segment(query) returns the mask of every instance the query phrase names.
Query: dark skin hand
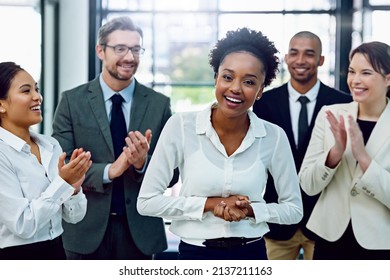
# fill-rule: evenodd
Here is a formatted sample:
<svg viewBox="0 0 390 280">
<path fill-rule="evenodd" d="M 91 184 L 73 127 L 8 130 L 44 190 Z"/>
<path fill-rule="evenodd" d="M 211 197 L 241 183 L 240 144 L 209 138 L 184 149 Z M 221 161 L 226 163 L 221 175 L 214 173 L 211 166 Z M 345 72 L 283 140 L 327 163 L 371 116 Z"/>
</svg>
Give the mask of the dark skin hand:
<svg viewBox="0 0 390 280">
<path fill-rule="evenodd" d="M 235 221 L 239 221 L 248 217 L 253 217 L 253 210 L 251 206 L 251 202 L 247 196 L 233 195 L 229 197 L 213 197 L 207 198 L 204 210 L 204 212 L 211 211 L 213 212 L 215 216 L 230 222 Z"/>
</svg>

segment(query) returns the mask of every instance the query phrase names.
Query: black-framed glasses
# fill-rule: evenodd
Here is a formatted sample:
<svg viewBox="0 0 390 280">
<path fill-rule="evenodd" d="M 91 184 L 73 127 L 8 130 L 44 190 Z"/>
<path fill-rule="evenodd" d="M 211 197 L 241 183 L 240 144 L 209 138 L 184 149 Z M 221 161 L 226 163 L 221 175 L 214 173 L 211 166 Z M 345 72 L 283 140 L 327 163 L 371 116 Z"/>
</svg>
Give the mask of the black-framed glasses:
<svg viewBox="0 0 390 280">
<path fill-rule="evenodd" d="M 129 47 L 125 45 L 117 45 L 113 46 L 106 44 L 101 45 L 107 47 L 108 47 L 113 49 L 116 55 L 121 56 L 126 56 L 130 49 L 131 53 L 132 51 L 133 56 L 139 56 L 145 53 L 145 49 L 140 46 Z"/>
</svg>

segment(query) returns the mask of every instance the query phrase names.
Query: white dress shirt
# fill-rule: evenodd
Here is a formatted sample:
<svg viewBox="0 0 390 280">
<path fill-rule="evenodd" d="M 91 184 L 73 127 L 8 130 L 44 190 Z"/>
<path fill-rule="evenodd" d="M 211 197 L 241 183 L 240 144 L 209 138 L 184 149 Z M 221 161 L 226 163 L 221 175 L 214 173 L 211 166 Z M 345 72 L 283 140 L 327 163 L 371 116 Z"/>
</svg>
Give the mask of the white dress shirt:
<svg viewBox="0 0 390 280">
<path fill-rule="evenodd" d="M 299 92 L 294 89 L 291 84 L 290 80 L 287 85 L 289 94 L 289 104 L 292 127 L 293 133 L 296 146 L 298 146 L 298 121 L 300 112 L 302 105 L 298 100 L 300 96 L 303 96 Z M 317 97 L 319 92 L 320 86 L 320 82 L 318 79 L 317 82 L 309 91 L 304 94 L 310 101 L 305 105 L 307 106 L 308 124 L 310 125 L 313 115 Z"/>
<path fill-rule="evenodd" d="M 263 236 L 269 229 L 267 223 L 292 224 L 300 221 L 303 211 L 297 175 L 288 140 L 284 132 L 280 127 L 260 119 L 253 112 L 248 111 L 250 126 L 246 135 L 238 149 L 231 156 L 227 155 L 225 149 L 211 123 L 211 106 L 201 112 L 177 113 L 169 119 L 163 130 L 145 175 L 138 199 L 137 208 L 142 215 L 157 216 L 172 220 L 170 230 L 188 243 L 200 246 L 205 239 L 225 237 L 245 237 L 250 238 Z M 255 217 L 242 220 L 238 222 L 229 222 L 214 216 L 212 212 L 204 212 L 204 208 L 207 197 L 227 197 L 231 195 L 247 195 L 251 201 Z M 276 188 L 279 194 L 279 203 L 266 203 L 262 196 L 266 183 L 268 169 L 274 177 Z M 178 196 L 166 196 L 164 193 L 172 177 L 173 171 L 178 166 L 183 183 Z"/>
<path fill-rule="evenodd" d="M 62 219 L 73 224 L 82 220 L 85 215 L 87 203 L 85 195 L 80 191 L 77 195 L 73 195 L 74 188 L 58 176 L 58 160 L 62 150 L 58 142 L 54 138 L 30 132 L 31 136 L 39 147 L 42 165 L 40 164 L 27 143 L 8 131 L 0 127 L 0 248 L 27 244 L 54 239 L 63 233 Z"/>
<path fill-rule="evenodd" d="M 111 114 L 112 104 L 111 97 L 116 94 L 120 94 L 124 100 L 122 103 L 122 108 L 127 128 L 129 128 L 130 122 L 130 118 L 132 99 L 134 94 L 135 86 L 135 80 L 133 79 L 129 86 L 117 93 L 112 90 L 105 82 L 103 78 L 101 73 L 99 77 L 99 82 L 102 89 L 107 117 L 110 122 L 111 118 Z M 108 172 L 110 167 L 112 163 L 106 164 L 103 174 L 103 182 L 104 184 L 112 182 L 109 178 Z"/>
</svg>

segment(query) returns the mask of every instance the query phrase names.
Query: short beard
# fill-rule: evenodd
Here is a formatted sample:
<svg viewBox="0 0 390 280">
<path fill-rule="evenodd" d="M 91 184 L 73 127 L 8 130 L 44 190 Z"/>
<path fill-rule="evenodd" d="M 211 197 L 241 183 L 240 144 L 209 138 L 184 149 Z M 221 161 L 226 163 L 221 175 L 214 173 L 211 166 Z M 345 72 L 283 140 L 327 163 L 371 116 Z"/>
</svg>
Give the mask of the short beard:
<svg viewBox="0 0 390 280">
<path fill-rule="evenodd" d="M 293 77 L 295 81 L 297 81 L 299 83 L 304 84 L 308 82 L 312 79 L 314 75 L 309 75 L 305 77 L 299 77 L 301 76 L 296 77 L 296 76 Z"/>
<path fill-rule="evenodd" d="M 110 76 L 118 80 L 125 81 L 129 80 L 132 78 L 128 79 L 130 78 L 125 78 L 118 74 L 120 73 L 112 71 L 109 69 L 107 69 L 108 72 Z"/>
</svg>

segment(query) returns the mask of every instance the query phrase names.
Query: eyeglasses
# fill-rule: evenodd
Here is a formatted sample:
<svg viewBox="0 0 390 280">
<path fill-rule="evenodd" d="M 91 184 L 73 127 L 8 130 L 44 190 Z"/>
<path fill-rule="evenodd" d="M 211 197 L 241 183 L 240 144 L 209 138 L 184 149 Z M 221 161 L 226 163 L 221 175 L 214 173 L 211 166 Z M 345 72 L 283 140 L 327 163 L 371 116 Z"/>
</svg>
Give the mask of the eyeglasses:
<svg viewBox="0 0 390 280">
<path fill-rule="evenodd" d="M 113 49 L 116 55 L 121 56 L 126 56 L 130 49 L 131 53 L 132 51 L 133 56 L 139 56 L 145 53 L 145 49 L 139 46 L 129 47 L 125 45 L 117 45 L 113 46 L 105 44 L 102 45 Z"/>
</svg>

